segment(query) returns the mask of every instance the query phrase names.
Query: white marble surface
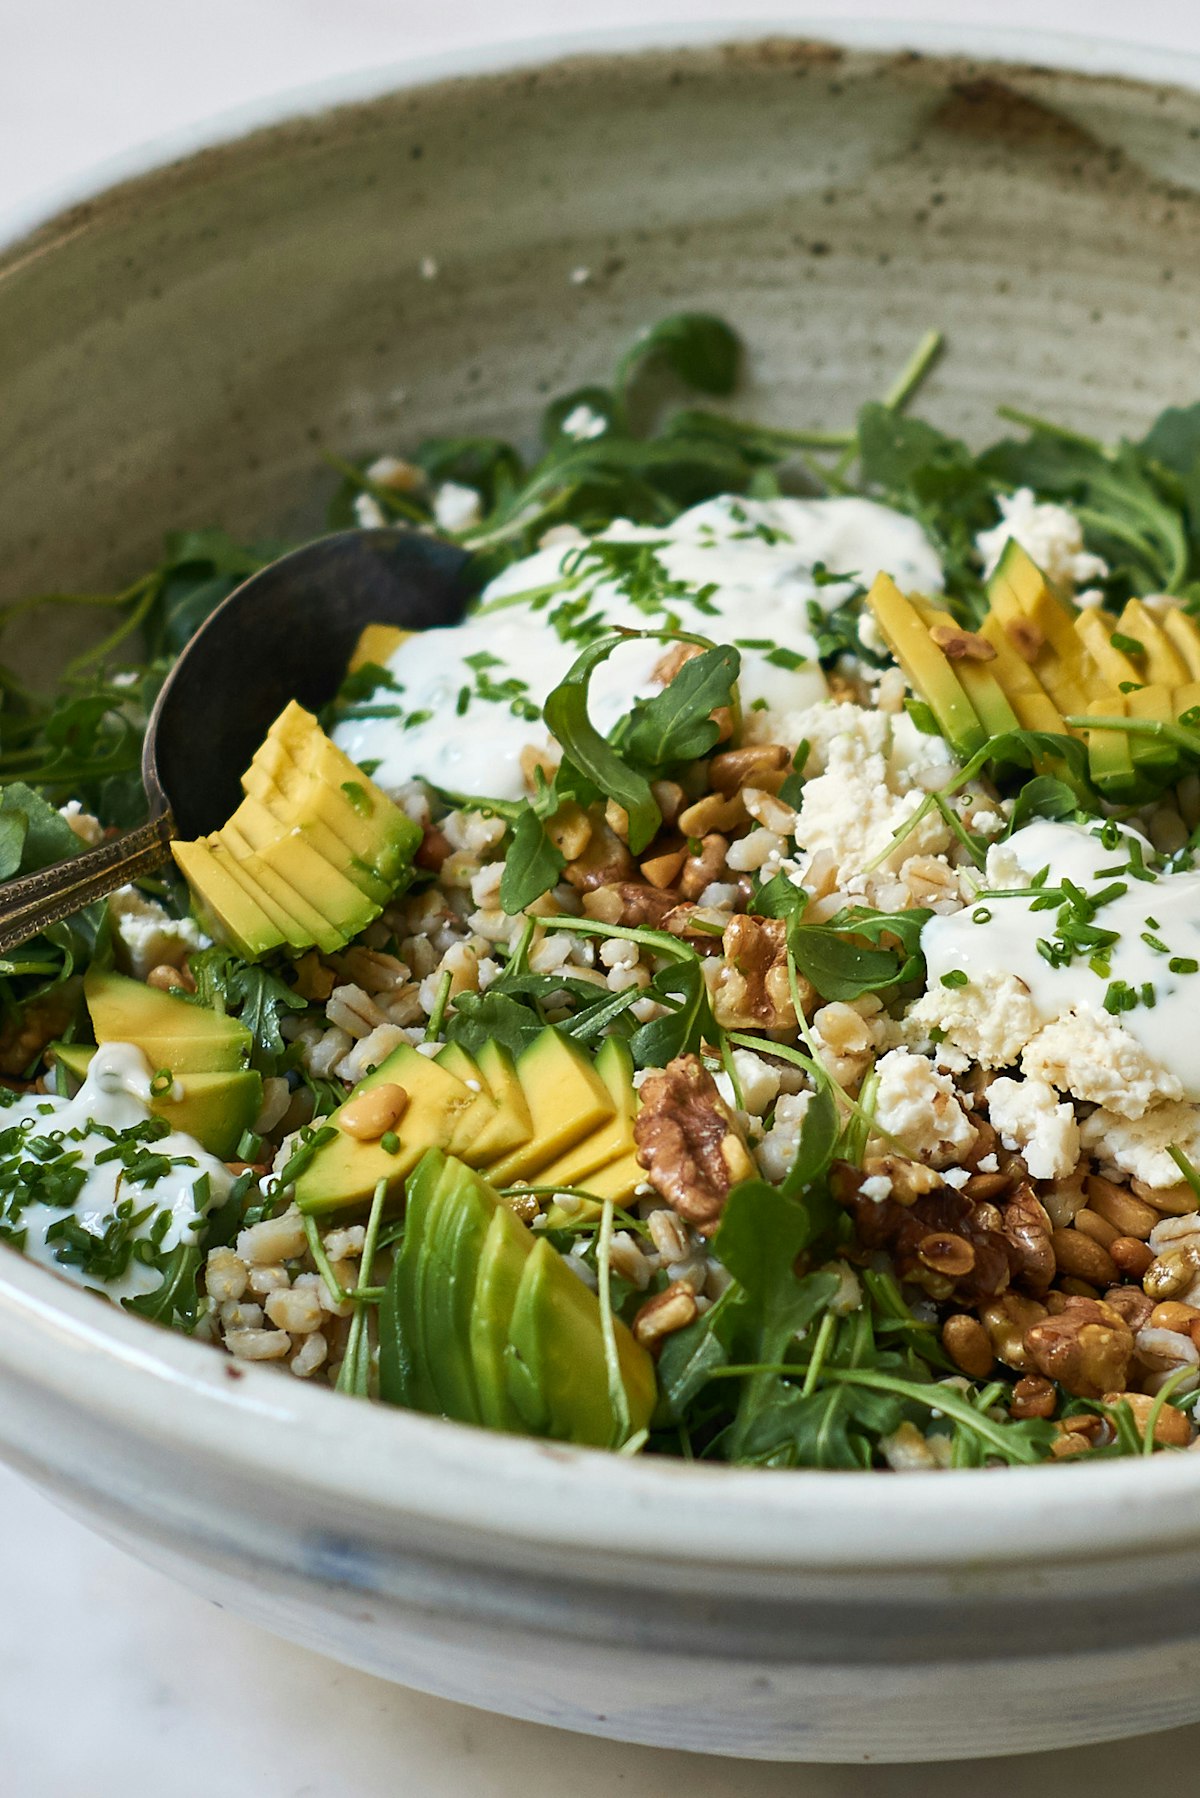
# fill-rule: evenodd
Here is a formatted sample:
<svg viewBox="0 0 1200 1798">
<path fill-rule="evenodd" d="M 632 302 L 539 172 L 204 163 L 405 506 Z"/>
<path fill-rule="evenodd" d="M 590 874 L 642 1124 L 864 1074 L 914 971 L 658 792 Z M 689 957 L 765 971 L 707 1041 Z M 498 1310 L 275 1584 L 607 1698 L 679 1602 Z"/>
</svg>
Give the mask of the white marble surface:
<svg viewBox="0 0 1200 1798">
<path fill-rule="evenodd" d="M 69 1520 L 7 1472 L 0 1471 L 0 1792 L 13 1797 L 202 1798 L 226 1789 L 286 1798 L 535 1798 L 564 1791 L 581 1798 L 625 1792 L 659 1798 L 686 1788 L 691 1798 L 949 1798 L 1000 1798 L 1034 1790 L 1074 1798 L 1129 1789 L 1187 1792 L 1200 1751 L 1200 1727 L 1133 1743 L 1013 1761 L 920 1768 L 805 1768 L 735 1763 L 598 1742 L 498 1719 L 388 1686 L 276 1641 L 134 1564 Z M 140 141 L 270 91 L 329 75 L 474 42 L 634 22 L 765 16 L 783 10 L 776 0 L 592 0 L 585 12 L 563 0 L 453 0 L 436 7 L 394 0 L 193 0 L 186 6 L 141 0 L 0 0 L 0 211 L 49 188 Z M 1005 0 L 1006 24 L 1108 34 L 1156 46 L 1200 50 L 1200 9 L 1193 0 L 1143 0 L 1135 11 L 1122 0 Z M 992 0 L 814 0 L 812 14 L 997 22 Z"/>
</svg>

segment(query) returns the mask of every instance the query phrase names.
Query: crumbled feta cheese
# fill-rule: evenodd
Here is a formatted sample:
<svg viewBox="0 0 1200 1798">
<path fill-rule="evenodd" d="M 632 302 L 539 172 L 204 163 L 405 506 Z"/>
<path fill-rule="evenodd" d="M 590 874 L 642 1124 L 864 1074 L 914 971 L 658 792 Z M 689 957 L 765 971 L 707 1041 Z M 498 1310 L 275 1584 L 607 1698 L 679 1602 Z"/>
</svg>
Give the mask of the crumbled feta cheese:
<svg viewBox="0 0 1200 1798">
<path fill-rule="evenodd" d="M 877 1065 L 878 1084 L 876 1088 L 874 1120 L 878 1129 L 899 1143 L 908 1155 L 940 1169 L 954 1164 L 973 1146 L 978 1132 L 960 1104 L 949 1076 L 936 1070 L 931 1061 L 902 1047 L 885 1053 Z M 884 1152 L 888 1145 L 880 1142 L 877 1152 Z"/>
<path fill-rule="evenodd" d="M 153 968 L 165 965 L 181 968 L 188 953 L 208 946 L 210 940 L 192 918 L 173 919 L 158 901 L 145 897 L 135 886 L 125 886 L 109 896 L 109 911 L 123 955 L 134 978 L 144 980 Z"/>
<path fill-rule="evenodd" d="M 811 856 L 826 852 L 836 865 L 835 882 L 840 885 L 874 867 L 893 871 L 912 856 L 933 856 L 951 847 L 952 833 L 940 811 L 931 809 L 899 843 L 892 839 L 918 813 L 926 794 L 916 783 L 929 766 L 900 748 L 901 722 L 851 706 L 836 708 L 849 715 L 848 727 L 826 741 L 824 772 L 807 780 L 795 829 L 796 840 Z M 898 727 L 888 742 L 880 741 L 877 728 L 864 722 L 874 716 Z M 941 758 L 934 786 L 949 778 L 954 765 Z"/>
<path fill-rule="evenodd" d="M 1179 1078 L 1154 1062 L 1140 1042 L 1113 1016 L 1079 1006 L 1043 1028 L 1026 1046 L 1020 1064 L 1025 1075 L 1043 1080 L 1081 1100 L 1101 1105 L 1127 1118 L 1136 1119 L 1161 1102 L 1179 1100 L 1184 1092 Z"/>
<path fill-rule="evenodd" d="M 593 440 L 603 434 L 608 428 L 607 419 L 582 402 L 575 406 L 562 420 L 561 429 L 563 434 L 578 442 Z"/>
<path fill-rule="evenodd" d="M 945 987 L 938 982 L 908 1009 L 902 1026 L 906 1040 L 915 1047 L 929 1040 L 929 1033 L 935 1029 L 944 1033 L 944 1040 L 987 1069 L 1013 1065 L 1027 1043 L 1038 1033 L 1041 1021 L 1025 984 L 1014 975 L 989 973 L 964 985 Z"/>
<path fill-rule="evenodd" d="M 1076 1167 L 1080 1153 L 1080 1133 L 1071 1104 L 1059 1100 L 1054 1088 L 1042 1079 L 1016 1080 L 1004 1076 L 992 1081 L 987 1091 L 990 1122 L 999 1131 L 1004 1148 L 1020 1152 L 1033 1179 L 1062 1179 Z"/>
<path fill-rule="evenodd" d="M 1163 1189 L 1180 1185 L 1183 1177 L 1168 1151 L 1176 1145 L 1194 1166 L 1200 1162 L 1200 1106 L 1168 1101 L 1132 1118 L 1111 1108 L 1095 1110 L 1081 1125 L 1082 1146 L 1126 1174 L 1152 1188 Z"/>
<path fill-rule="evenodd" d="M 438 486 L 433 496 L 433 509 L 434 519 L 439 529 L 450 532 L 460 532 L 468 530 L 478 523 L 483 515 L 480 494 L 474 489 L 458 483 L 447 481 Z"/>
<path fill-rule="evenodd" d="M 760 1170 L 769 1180 L 780 1181 L 785 1178 L 794 1161 L 805 1116 L 812 1099 L 812 1094 L 807 1091 L 795 1094 L 782 1094 L 777 1101 L 772 1127 L 764 1136 L 755 1151 Z"/>
<path fill-rule="evenodd" d="M 97 818 L 84 810 L 78 800 L 71 800 L 59 809 L 59 814 L 81 841 L 89 846 L 96 846 L 103 840 L 104 832 L 103 827 Z"/>
<path fill-rule="evenodd" d="M 999 1171 L 998 1156 L 994 1153 L 990 1153 L 979 1160 L 977 1167 L 978 1173 L 993 1174 Z"/>
<path fill-rule="evenodd" d="M 754 1117 L 762 1117 L 776 1100 L 780 1090 L 780 1071 L 751 1050 L 735 1049 L 732 1054 L 732 1063 L 741 1094 L 742 1108 Z"/>
<path fill-rule="evenodd" d="M 861 645 L 871 653 L 882 656 L 889 654 L 889 647 L 872 610 L 864 605 L 857 620 L 856 634 Z"/>
<path fill-rule="evenodd" d="M 976 546 L 983 561 L 985 579 L 993 572 L 1010 538 L 1016 541 L 1051 580 L 1070 589 L 1108 574 L 1108 565 L 1099 557 L 1084 551 L 1082 527 L 1073 513 L 1058 504 L 1039 502 L 1031 488 L 1021 487 L 1011 495 L 1000 495 L 997 500 L 1002 519 L 996 526 L 977 535 Z"/>
<path fill-rule="evenodd" d="M 875 1203 L 881 1203 L 892 1196 L 892 1181 L 887 1175 L 872 1175 L 862 1181 L 859 1188 L 859 1195 Z"/>
</svg>

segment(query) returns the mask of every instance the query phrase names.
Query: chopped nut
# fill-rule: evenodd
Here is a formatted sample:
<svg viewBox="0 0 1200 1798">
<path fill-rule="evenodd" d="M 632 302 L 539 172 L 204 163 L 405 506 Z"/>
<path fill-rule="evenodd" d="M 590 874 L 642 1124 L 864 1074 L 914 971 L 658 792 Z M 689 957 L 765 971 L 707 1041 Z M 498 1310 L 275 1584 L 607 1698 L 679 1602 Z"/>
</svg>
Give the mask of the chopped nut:
<svg viewBox="0 0 1200 1798">
<path fill-rule="evenodd" d="M 1012 619 L 1004 625 L 1005 633 L 1017 654 L 1028 663 L 1034 662 L 1045 641 L 1043 633 L 1040 628 L 1027 619 Z"/>
<path fill-rule="evenodd" d="M 705 1235 L 714 1233 L 731 1186 L 753 1175 L 754 1164 L 733 1117 L 699 1057 L 687 1054 L 671 1061 L 663 1072 L 651 1074 L 640 1087 L 640 1107 L 634 1128 L 638 1160 L 647 1171 L 648 1181 L 675 1211 Z"/>
<path fill-rule="evenodd" d="M 997 653 L 994 646 L 984 638 L 975 633 L 947 625 L 934 625 L 929 632 L 930 638 L 949 660 L 968 660 L 984 662 L 994 659 Z"/>
<path fill-rule="evenodd" d="M 151 969 L 146 977 L 146 984 L 159 990 L 168 991 L 178 990 L 183 991 L 195 991 L 195 981 L 189 974 L 186 978 L 182 971 L 170 964 L 161 964 Z"/>
<path fill-rule="evenodd" d="M 677 902 L 672 893 L 661 891 L 653 885 L 627 879 L 614 886 L 601 889 L 604 894 L 612 893 L 616 900 L 616 916 L 605 921 L 618 922 L 628 926 L 658 928 L 668 912 L 674 909 Z"/>
<path fill-rule="evenodd" d="M 726 832 L 747 822 L 748 812 L 741 792 L 728 797 L 712 792 L 685 808 L 678 816 L 677 826 L 688 838 L 701 838 L 712 832 Z"/>
<path fill-rule="evenodd" d="M 644 1347 L 650 1347 L 665 1336 L 681 1329 L 693 1321 L 697 1314 L 696 1294 L 687 1282 L 681 1280 L 674 1282 L 662 1292 L 648 1300 L 640 1307 L 633 1321 L 632 1330 L 635 1339 Z"/>
<path fill-rule="evenodd" d="M 651 782 L 651 792 L 662 817 L 664 826 L 669 828 L 674 825 L 686 802 L 686 795 L 683 788 L 678 782 L 671 780 L 657 780 Z"/>
<path fill-rule="evenodd" d="M 689 900 L 698 899 L 708 886 L 728 874 L 726 858 L 729 846 L 726 837 L 717 832 L 712 832 L 702 837 L 699 854 L 690 854 L 685 861 L 677 883 L 682 897 Z"/>
<path fill-rule="evenodd" d="M 1193 1428 L 1189 1418 L 1169 1402 L 1165 1402 L 1159 1410 L 1154 1431 L 1154 1441 L 1167 1446 L 1188 1447 L 1192 1439 Z M 1127 1391 L 1111 1391 L 1104 1394 L 1103 1401 L 1106 1405 L 1115 1406 L 1123 1403 L 1129 1406 L 1136 1426 L 1141 1434 L 1146 1430 L 1155 1401 L 1152 1395 Z"/>
<path fill-rule="evenodd" d="M 783 744 L 755 744 L 732 750 L 724 751 L 712 757 L 708 766 L 708 776 L 714 789 L 728 796 L 743 790 L 747 786 L 761 786 L 760 776 L 768 772 L 786 770 L 790 765 L 793 753 Z"/>
<path fill-rule="evenodd" d="M 574 801 L 568 800 L 561 805 L 545 826 L 546 834 L 568 863 L 573 862 L 582 855 L 590 842 L 593 832 L 592 821 L 583 807 Z"/>
<path fill-rule="evenodd" d="M 974 1305 L 1007 1289 L 1014 1254 L 1006 1238 L 992 1224 L 999 1221 L 989 1207 L 979 1207 L 934 1176 L 937 1185 L 906 1204 L 899 1201 L 893 1174 L 891 1195 L 878 1200 L 863 1193 L 863 1182 L 872 1175 L 847 1162 L 835 1162 L 830 1174 L 833 1194 L 851 1213 L 860 1251 L 888 1250 L 900 1279 L 912 1281 L 940 1302 L 954 1297 L 961 1304 Z M 926 1177 L 932 1170 L 919 1169 Z"/>
<path fill-rule="evenodd" d="M 1010 1406 L 1010 1415 L 1016 1420 L 1052 1417 L 1057 1405 L 1057 1395 L 1053 1383 L 1039 1375 L 1025 1375 L 1014 1384 Z"/>
<path fill-rule="evenodd" d="M 636 872 L 636 866 L 627 846 L 602 816 L 597 817 L 593 812 L 590 816 L 591 833 L 583 850 L 565 869 L 565 879 L 579 890 L 584 891 L 632 879 Z"/>
<path fill-rule="evenodd" d="M 1024 1183 L 1002 1209 L 1002 1229 L 1015 1253 L 1014 1277 L 1025 1289 L 1035 1294 L 1045 1292 L 1057 1271 L 1049 1217 L 1029 1185 Z"/>
<path fill-rule="evenodd" d="M 1121 1315 L 1134 1333 L 1144 1327 L 1154 1307 L 1153 1301 L 1142 1291 L 1131 1285 L 1120 1285 L 1109 1288 L 1104 1295 L 1104 1301 Z"/>
<path fill-rule="evenodd" d="M 1120 1314 L 1104 1301 L 1085 1298 L 1069 1298 L 1064 1309 L 1025 1330 L 1024 1346 L 1039 1371 L 1075 1396 L 1097 1398 L 1106 1390 L 1124 1388 L 1134 1345 L 1133 1332 Z"/>
<path fill-rule="evenodd" d="M 448 838 L 440 828 L 430 825 L 424 831 L 421 843 L 414 856 L 414 864 L 423 869 L 437 872 L 452 853 L 452 846 Z"/>
<path fill-rule="evenodd" d="M 1156 1301 L 1175 1297 L 1189 1287 L 1200 1273 L 1200 1253 L 1189 1247 L 1168 1249 L 1154 1259 L 1144 1274 L 1142 1283 L 1146 1294 Z"/>
<path fill-rule="evenodd" d="M 790 990 L 786 941 L 786 925 L 783 919 L 756 918 L 742 914 L 732 917 L 723 935 L 724 966 L 712 997 L 715 1019 L 724 1029 L 794 1029 L 796 1018 Z M 807 1011 L 816 998 L 815 989 L 801 976 L 799 980 L 801 1002 Z"/>
<path fill-rule="evenodd" d="M 964 1374 L 975 1380 L 985 1380 L 994 1367 L 994 1358 L 987 1332 L 977 1318 L 965 1313 L 956 1313 L 946 1319 L 942 1327 L 942 1341 L 947 1353 Z"/>
<path fill-rule="evenodd" d="M 678 849 L 663 852 L 640 862 L 640 870 L 645 879 L 654 887 L 659 889 L 669 888 L 678 877 L 687 857 L 687 850 L 685 846 Z"/>
<path fill-rule="evenodd" d="M 1014 1370 L 1025 1371 L 1033 1364 L 1024 1342 L 1025 1331 L 1047 1316 L 1046 1307 L 1036 1301 L 1011 1293 L 1007 1293 L 981 1310 L 980 1316 L 996 1357 Z"/>
</svg>

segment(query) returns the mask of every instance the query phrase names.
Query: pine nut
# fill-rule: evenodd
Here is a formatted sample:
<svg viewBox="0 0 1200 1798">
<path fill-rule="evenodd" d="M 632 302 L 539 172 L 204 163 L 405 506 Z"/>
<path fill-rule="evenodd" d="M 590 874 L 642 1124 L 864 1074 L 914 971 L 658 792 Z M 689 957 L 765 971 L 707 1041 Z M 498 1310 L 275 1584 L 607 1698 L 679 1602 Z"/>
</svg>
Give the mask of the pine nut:
<svg viewBox="0 0 1200 1798">
<path fill-rule="evenodd" d="M 942 1329 L 942 1344 L 958 1368 L 971 1379 L 981 1380 L 987 1378 L 994 1365 L 994 1357 L 987 1332 L 977 1318 L 965 1313 L 958 1313 L 947 1318 Z"/>
<path fill-rule="evenodd" d="M 1101 1287 L 1115 1283 L 1117 1275 L 1116 1266 L 1106 1249 L 1089 1237 L 1074 1229 L 1055 1228 L 1052 1232 L 1052 1243 L 1059 1271 L 1067 1276 Z"/>
<path fill-rule="evenodd" d="M 1110 1250 L 1112 1242 L 1118 1238 L 1120 1231 L 1102 1215 L 1085 1206 L 1075 1216 L 1073 1227 L 1104 1248 Z"/>
<path fill-rule="evenodd" d="M 1159 1214 L 1153 1207 L 1102 1177 L 1093 1175 L 1085 1181 L 1089 1209 L 1114 1227 L 1116 1234 L 1146 1240 L 1159 1220 Z"/>
<path fill-rule="evenodd" d="M 377 1141 L 397 1124 L 408 1104 L 408 1094 L 401 1086 L 391 1083 L 383 1083 L 366 1091 L 345 1106 L 338 1121 L 342 1131 L 361 1141 Z"/>
<path fill-rule="evenodd" d="M 1109 1246 L 1109 1253 L 1119 1270 L 1134 1279 L 1140 1280 L 1153 1262 L 1153 1253 L 1144 1242 L 1131 1236 L 1119 1236 Z"/>
</svg>

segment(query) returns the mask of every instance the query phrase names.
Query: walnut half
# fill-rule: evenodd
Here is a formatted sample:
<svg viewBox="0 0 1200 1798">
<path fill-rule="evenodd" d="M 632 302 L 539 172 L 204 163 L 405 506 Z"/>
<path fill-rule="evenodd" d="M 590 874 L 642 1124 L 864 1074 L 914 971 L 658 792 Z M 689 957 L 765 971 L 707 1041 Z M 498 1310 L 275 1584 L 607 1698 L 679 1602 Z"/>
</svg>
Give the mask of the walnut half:
<svg viewBox="0 0 1200 1798">
<path fill-rule="evenodd" d="M 725 1029 L 795 1029 L 797 1021 L 789 987 L 785 920 L 738 915 L 732 917 L 723 935 L 724 960 L 710 991 L 715 1020 Z M 816 999 L 815 991 L 803 976 L 797 976 L 801 1003 L 807 1013 Z"/>
<path fill-rule="evenodd" d="M 754 1163 L 731 1112 L 719 1094 L 714 1081 L 697 1055 L 683 1055 L 670 1062 L 662 1072 L 649 1075 L 640 1088 L 640 1107 L 635 1126 L 637 1158 L 648 1174 L 649 1182 L 672 1209 L 706 1237 L 714 1233 L 731 1186 L 754 1175 Z"/>
</svg>

